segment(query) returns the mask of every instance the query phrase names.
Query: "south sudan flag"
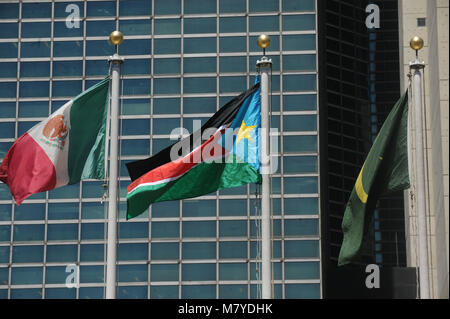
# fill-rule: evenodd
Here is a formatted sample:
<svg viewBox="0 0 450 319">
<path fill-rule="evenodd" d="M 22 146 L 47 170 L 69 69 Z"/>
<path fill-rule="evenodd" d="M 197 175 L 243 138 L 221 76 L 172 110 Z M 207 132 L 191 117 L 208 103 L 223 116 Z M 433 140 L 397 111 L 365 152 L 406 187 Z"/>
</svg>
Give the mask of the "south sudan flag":
<svg viewBox="0 0 450 319">
<path fill-rule="evenodd" d="M 128 186 L 127 203 L 127 219 L 133 218 L 145 211 L 152 203 L 173 200 L 191 198 L 207 194 L 224 188 L 235 187 L 250 183 L 261 183 L 259 152 L 260 104 L 260 85 L 258 81 L 253 87 L 234 98 L 215 113 L 198 131 L 166 148 L 150 158 L 133 162 L 126 164 L 132 183 Z"/>
</svg>

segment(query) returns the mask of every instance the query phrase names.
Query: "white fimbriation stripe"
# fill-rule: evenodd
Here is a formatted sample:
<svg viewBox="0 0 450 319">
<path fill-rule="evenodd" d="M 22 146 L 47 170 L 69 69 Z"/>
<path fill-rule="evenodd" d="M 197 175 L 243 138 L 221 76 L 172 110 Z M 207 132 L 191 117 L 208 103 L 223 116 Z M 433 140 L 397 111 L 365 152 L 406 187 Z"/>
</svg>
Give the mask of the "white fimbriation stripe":
<svg viewBox="0 0 450 319">
<path fill-rule="evenodd" d="M 67 185 L 69 181 L 68 168 L 68 163 L 70 132 L 70 111 L 74 100 L 71 100 L 65 104 L 53 113 L 45 120 L 37 124 L 27 132 L 45 152 L 55 168 L 56 174 L 56 187 Z M 46 141 L 50 142 L 43 134 L 44 127 L 49 121 L 57 115 L 63 115 L 67 131 L 67 135 L 64 140 L 64 145 L 62 149 L 54 145 L 54 143 L 47 144 Z"/>
</svg>

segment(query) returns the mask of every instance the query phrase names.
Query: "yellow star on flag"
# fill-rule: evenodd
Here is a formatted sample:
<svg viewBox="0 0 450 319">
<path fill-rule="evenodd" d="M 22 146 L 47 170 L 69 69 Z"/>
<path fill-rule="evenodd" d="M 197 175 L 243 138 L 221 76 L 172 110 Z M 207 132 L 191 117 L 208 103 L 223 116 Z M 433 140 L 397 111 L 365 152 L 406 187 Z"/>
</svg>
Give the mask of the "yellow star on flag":
<svg viewBox="0 0 450 319">
<path fill-rule="evenodd" d="M 258 125 L 251 126 L 247 126 L 243 120 L 239 130 L 237 134 L 237 139 L 236 144 L 237 144 L 244 138 L 245 138 L 253 142 L 254 142 L 250 134 L 252 130 L 256 128 L 257 126 Z"/>
</svg>

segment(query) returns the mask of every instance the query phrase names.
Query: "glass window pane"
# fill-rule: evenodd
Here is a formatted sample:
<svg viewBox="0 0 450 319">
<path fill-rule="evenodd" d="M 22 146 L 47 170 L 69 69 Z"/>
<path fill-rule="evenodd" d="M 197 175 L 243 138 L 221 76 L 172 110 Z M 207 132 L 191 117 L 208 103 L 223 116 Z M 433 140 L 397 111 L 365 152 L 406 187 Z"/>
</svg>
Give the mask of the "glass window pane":
<svg viewBox="0 0 450 319">
<path fill-rule="evenodd" d="M 104 224 L 102 223 L 83 223 L 81 226 L 81 239 L 86 240 L 100 239 L 104 239 L 105 237 L 104 228 Z"/>
<path fill-rule="evenodd" d="M 15 111 L 16 107 L 15 102 L 0 102 L 0 107 L 1 111 L 0 114 L 0 118 L 8 118 L 15 117 Z M 2 155 L 1 154 L 0 157 L 3 157 L 3 153 Z"/>
<path fill-rule="evenodd" d="M 230 52 L 243 52 L 243 53 L 247 52 L 247 41 L 246 37 L 220 37 L 219 44 L 221 53 Z"/>
<path fill-rule="evenodd" d="M 247 71 L 247 58 L 245 57 L 220 57 L 220 71 L 221 73 L 230 72 L 234 72 L 243 73 Z"/>
<path fill-rule="evenodd" d="M 10 221 L 11 219 L 11 212 L 12 208 L 11 204 L 1 204 L 0 207 L 0 221 Z"/>
<path fill-rule="evenodd" d="M 49 93 L 49 82 L 38 82 L 32 81 L 34 82 L 20 82 L 20 97 L 48 97 Z"/>
<path fill-rule="evenodd" d="M 118 260 L 147 260 L 148 258 L 148 244 L 146 243 L 120 243 L 118 249 Z"/>
<path fill-rule="evenodd" d="M 55 58 L 56 57 L 78 57 L 83 55 L 83 41 L 54 41 L 53 46 L 54 44 L 53 50 Z"/>
<path fill-rule="evenodd" d="M 79 204 L 77 203 L 49 203 L 48 206 L 48 218 L 49 220 L 74 219 L 78 219 L 79 213 Z"/>
<path fill-rule="evenodd" d="M 317 137 L 316 135 L 312 135 L 310 136 L 306 135 L 304 136 L 284 136 L 284 152 L 316 152 L 317 150 Z"/>
<path fill-rule="evenodd" d="M 283 38 L 283 51 L 287 51 L 294 50 L 294 51 L 301 50 L 315 50 L 316 46 L 316 36 L 313 34 L 305 34 L 301 35 L 284 35 Z"/>
<path fill-rule="evenodd" d="M 316 131 L 317 129 L 317 116 L 315 115 L 290 115 L 288 116 L 284 116 L 283 118 L 284 130 L 287 131 Z"/>
<path fill-rule="evenodd" d="M 179 210 L 179 201 L 165 201 L 167 202 L 163 202 L 155 203 L 151 205 L 152 215 L 153 218 L 164 217 L 177 217 L 180 215 Z"/>
<path fill-rule="evenodd" d="M 150 94 L 150 80 L 144 79 L 127 79 L 123 81 L 123 94 L 126 95 L 146 95 Z"/>
<path fill-rule="evenodd" d="M 21 30 L 23 39 L 24 38 L 37 38 L 50 37 L 51 35 L 51 23 L 45 22 L 29 22 L 31 23 L 22 22 L 22 28 Z"/>
<path fill-rule="evenodd" d="M 305 74 L 301 75 L 287 75 L 283 76 L 284 90 L 288 92 L 289 91 L 315 91 L 316 89 L 316 75 L 314 74 Z"/>
<path fill-rule="evenodd" d="M 216 237 L 216 222 L 214 221 L 183 221 L 182 224 L 183 231 L 183 235 L 181 236 L 188 238 L 197 237 L 201 238 L 202 237 Z"/>
<path fill-rule="evenodd" d="M 203 77 L 201 78 L 184 78 L 184 93 L 215 93 L 217 85 L 216 84 L 216 80 L 215 78 L 207 77 Z"/>
<path fill-rule="evenodd" d="M 216 111 L 216 98 L 214 97 L 196 97 L 194 98 L 184 98 L 183 101 L 183 109 L 184 113 L 215 113 Z"/>
<path fill-rule="evenodd" d="M 293 157 L 283 156 L 284 169 L 284 173 L 313 173 L 317 172 L 317 157 L 313 156 L 303 156 L 299 157 L 295 156 Z"/>
<path fill-rule="evenodd" d="M 152 299 L 178 299 L 178 286 L 165 286 L 167 285 L 161 286 L 152 286 L 154 285 L 150 286 L 150 294 Z"/>
<path fill-rule="evenodd" d="M 15 132 L 15 123 L 11 122 L 0 122 L 0 133 L 3 139 L 4 138 L 14 138 Z"/>
<path fill-rule="evenodd" d="M 105 253 L 106 255 L 105 249 L 103 244 L 82 244 L 80 248 L 80 261 L 103 261 L 104 259 Z"/>
<path fill-rule="evenodd" d="M 295 237 L 304 236 L 313 236 L 318 235 L 318 219 L 285 219 L 284 224 L 284 231 L 286 237 L 291 236 Z"/>
<path fill-rule="evenodd" d="M 320 267 L 318 262 L 290 262 L 285 264 L 285 278 L 289 280 L 294 279 L 301 279 L 299 280 L 308 279 L 320 279 Z"/>
<path fill-rule="evenodd" d="M 151 33 L 151 20 L 149 19 L 141 19 L 139 20 L 120 20 L 120 29 L 124 36 L 131 35 L 150 35 Z"/>
<path fill-rule="evenodd" d="M 223 299 L 247 299 L 248 297 L 248 286 L 246 285 L 220 285 L 219 288 L 219 298 Z"/>
<path fill-rule="evenodd" d="M 82 90 L 82 81 L 53 81 L 52 86 L 52 96 L 55 97 L 69 97 L 69 98 L 77 96 Z"/>
<path fill-rule="evenodd" d="M 294 241 L 288 240 L 290 241 L 285 241 L 284 248 L 284 254 L 286 258 L 319 258 L 319 248 L 318 241 L 310 240 Z"/>
<path fill-rule="evenodd" d="M 174 19 L 155 19 L 154 22 L 154 29 L 155 27 L 154 33 L 159 35 L 160 34 L 179 34 L 181 29 L 181 20 L 178 18 Z"/>
<path fill-rule="evenodd" d="M 117 273 L 118 281 L 121 282 L 131 282 L 148 281 L 148 267 L 145 263 L 144 265 L 119 265 L 118 268 Z"/>
<path fill-rule="evenodd" d="M 143 75 L 147 75 L 151 73 L 151 67 L 150 60 L 148 59 L 127 59 L 126 63 L 123 64 L 122 69 L 122 74 L 127 75 L 137 75 L 141 74 Z"/>
<path fill-rule="evenodd" d="M 0 19 L 17 19 L 19 16 L 19 4 L 15 3 L 1 3 L 0 6 Z"/>
<path fill-rule="evenodd" d="M 285 297 L 291 299 L 295 299 L 293 298 L 300 299 L 319 299 L 320 297 L 320 284 L 286 284 L 285 291 Z"/>
<path fill-rule="evenodd" d="M 247 79 L 246 76 L 238 76 L 240 77 L 234 76 L 236 77 L 220 77 L 220 93 L 229 92 L 241 92 L 243 88 L 245 88 L 247 83 Z"/>
<path fill-rule="evenodd" d="M 154 94 L 179 94 L 180 92 L 180 79 L 178 78 L 157 78 L 159 79 L 154 79 Z"/>
<path fill-rule="evenodd" d="M 15 212 L 14 216 L 15 220 L 44 220 L 45 218 L 45 204 L 23 204 L 15 207 Z"/>
<path fill-rule="evenodd" d="M 282 0 L 282 7 L 283 11 L 313 11 L 315 8 L 315 0 Z"/>
<path fill-rule="evenodd" d="M 0 263 L 9 263 L 10 259 L 10 246 L 0 246 Z M 0 285 L 2 285 L 2 276 L 0 273 Z"/>
<path fill-rule="evenodd" d="M 6 225 L 0 225 L 0 242 L 8 242 L 10 241 L 11 227 L 12 226 Z M 17 240 L 17 238 L 14 239 Z"/>
<path fill-rule="evenodd" d="M 104 219 L 105 217 L 105 203 L 95 202 L 91 202 L 87 203 L 85 201 L 82 205 L 81 211 L 81 215 L 83 219 Z"/>
<path fill-rule="evenodd" d="M 214 57 L 208 57 L 204 58 L 185 58 L 183 62 L 184 64 L 184 73 L 216 73 L 216 58 Z"/>
<path fill-rule="evenodd" d="M 108 66 L 106 61 L 102 60 L 90 60 L 86 61 L 86 75 L 106 75 L 108 71 Z"/>
<path fill-rule="evenodd" d="M 43 241 L 44 239 L 44 225 L 14 225 L 14 241 Z"/>
<path fill-rule="evenodd" d="M 179 244 L 177 243 L 152 243 L 151 246 L 151 259 L 154 260 L 175 260 L 179 258 Z"/>
<path fill-rule="evenodd" d="M 47 117 L 49 113 L 49 108 L 48 101 L 34 101 L 32 102 L 19 102 L 19 117 Z"/>
<path fill-rule="evenodd" d="M 216 1 L 206 0 L 198 0 L 194 1 L 184 1 L 184 12 L 185 14 L 206 13 L 216 13 Z"/>
<path fill-rule="evenodd" d="M 163 281 L 178 281 L 179 279 L 179 265 L 177 264 L 154 264 L 152 265 L 151 266 L 151 280 L 152 282 Z"/>
<path fill-rule="evenodd" d="M 0 38 L 18 38 L 18 24 L 16 23 L 0 23 Z"/>
<path fill-rule="evenodd" d="M 83 67 L 82 66 L 83 61 L 54 61 L 53 64 L 53 76 L 65 76 L 63 77 L 72 76 L 82 76 Z"/>
<path fill-rule="evenodd" d="M 3 58 L 17 58 L 18 45 L 15 41 L 14 43 L 0 43 L 0 57 Z"/>
<path fill-rule="evenodd" d="M 219 3 L 219 9 L 220 13 L 229 13 L 246 12 L 246 0 L 220 0 Z"/>
<path fill-rule="evenodd" d="M 183 217 L 191 217 L 212 216 L 216 216 L 216 201 L 214 200 L 192 200 L 186 201 L 187 200 L 183 201 Z"/>
<path fill-rule="evenodd" d="M 180 120 L 177 118 L 173 119 L 173 118 L 168 119 L 166 118 L 156 118 L 158 119 L 153 119 L 153 134 L 169 134 L 175 129 L 180 127 Z"/>
<path fill-rule="evenodd" d="M 34 289 L 11 289 L 11 299 L 41 299 L 42 297 L 42 289 L 40 288 L 36 288 Z"/>
<path fill-rule="evenodd" d="M 104 297 L 104 290 L 106 290 L 102 287 L 81 287 L 79 290 L 79 299 L 103 299 Z"/>
<path fill-rule="evenodd" d="M 48 284 L 62 284 L 66 283 L 66 279 L 70 274 L 70 273 L 74 274 L 74 269 L 66 272 L 66 266 L 48 267 L 47 265 L 46 270 L 46 274 L 45 283 Z"/>
<path fill-rule="evenodd" d="M 151 224 L 151 232 L 152 238 L 179 238 L 179 222 L 158 222 L 152 221 Z"/>
<path fill-rule="evenodd" d="M 314 14 L 308 15 L 310 14 L 304 14 L 300 15 L 284 15 L 283 18 L 283 30 L 286 31 L 296 31 L 311 30 L 315 30 L 315 16 Z"/>
<path fill-rule="evenodd" d="M 12 276 L 11 283 L 14 285 L 22 285 L 29 284 L 27 285 L 36 284 L 42 284 L 42 278 L 43 272 L 42 267 L 15 267 L 13 268 L 12 269 Z"/>
<path fill-rule="evenodd" d="M 120 286 L 119 288 L 118 286 L 117 298 L 120 299 L 147 299 L 147 295 L 148 291 L 147 286 Z"/>
<path fill-rule="evenodd" d="M 151 15 L 151 9 L 152 3 L 151 1 L 133 0 L 120 0 L 120 16 Z"/>
<path fill-rule="evenodd" d="M 306 214 L 318 214 L 318 198 L 284 198 L 284 211 L 285 215 Z"/>
<path fill-rule="evenodd" d="M 23 42 L 21 45 L 21 57 L 49 57 L 50 55 L 50 42 L 46 41 L 42 41 L 44 42 Z"/>
<path fill-rule="evenodd" d="M 122 99 L 122 114 L 125 115 L 137 115 L 146 114 L 144 115 L 150 114 L 150 103 L 149 99 Z"/>
<path fill-rule="evenodd" d="M 0 97 L 5 98 L 15 98 L 16 96 L 16 83 L 8 82 L 2 82 L 2 84 L 0 87 Z"/>
<path fill-rule="evenodd" d="M 247 200 L 243 199 L 223 199 L 219 200 L 219 215 L 222 216 L 246 216 L 247 214 Z"/>
<path fill-rule="evenodd" d="M 154 39 L 154 53 L 157 54 L 176 54 L 181 52 L 181 42 L 179 38 L 175 38 L 177 39 Z M 189 53 L 187 52 L 185 51 L 185 53 Z"/>
<path fill-rule="evenodd" d="M 31 263 L 33 262 L 38 263 L 43 262 L 44 248 L 44 247 L 40 245 L 38 246 L 14 246 L 13 249 L 12 259 L 13 263 Z"/>
<path fill-rule="evenodd" d="M 148 135 L 150 131 L 150 120 L 148 119 L 127 119 L 122 121 L 122 135 Z"/>
<path fill-rule="evenodd" d="M 149 155 L 150 151 L 150 149 L 149 145 L 150 141 L 148 139 L 144 140 L 140 139 L 142 140 L 123 140 L 121 146 L 122 155 Z"/>
<path fill-rule="evenodd" d="M 268 0 L 249 0 L 249 6 L 250 12 L 262 12 L 273 11 L 277 11 L 279 10 L 278 1 Z"/>
<path fill-rule="evenodd" d="M 304 55 L 284 55 L 283 58 L 283 70 L 286 71 L 315 71 L 316 69 L 316 55 L 312 54 L 306 54 Z"/>
<path fill-rule="evenodd" d="M 223 259 L 228 258 L 247 258 L 247 242 L 236 242 L 232 241 L 234 242 L 220 242 L 219 247 L 219 258 Z"/>
<path fill-rule="evenodd" d="M 0 268 L 0 285 L 8 285 L 9 277 L 9 269 L 7 268 Z M 5 298 L 0 294 L 0 298 L 4 299 L 7 299 L 7 293 Z M 6 262 L 9 262 L 9 258 L 8 256 L 8 261 Z"/>
<path fill-rule="evenodd" d="M 78 224 L 50 224 L 49 226 L 48 224 L 47 236 L 47 240 L 77 240 L 78 238 Z"/>
<path fill-rule="evenodd" d="M 104 267 L 103 265 L 101 266 L 80 266 L 80 283 L 103 283 L 104 281 Z M 81 290 L 80 293 L 81 295 Z"/>
<path fill-rule="evenodd" d="M 90 41 L 86 41 L 86 55 L 89 56 L 107 56 L 111 54 L 112 51 L 113 53 L 113 48 L 111 44 L 107 41 L 101 40 L 94 40 Z"/>
<path fill-rule="evenodd" d="M 22 18 L 50 18 L 52 13 L 51 12 L 51 3 L 23 3 L 22 6 Z"/>
<path fill-rule="evenodd" d="M 249 18 L 249 31 L 252 32 L 274 31 L 279 31 L 279 18 L 276 14 L 276 16 L 254 16 Z"/>
<path fill-rule="evenodd" d="M 182 286 L 181 291 L 181 298 L 186 299 L 215 299 L 216 297 L 216 286 L 214 285 L 190 285 L 188 286 Z"/>
<path fill-rule="evenodd" d="M 240 221 L 231 221 L 225 220 L 227 221 L 219 221 L 219 236 L 222 237 L 238 237 L 247 236 L 247 222 L 246 220 Z"/>
<path fill-rule="evenodd" d="M 86 24 L 86 35 L 89 36 L 106 36 L 110 34 L 111 30 L 117 29 L 116 28 L 116 22 L 113 20 L 103 20 L 99 21 L 87 21 Z"/>
<path fill-rule="evenodd" d="M 8 62 L 4 63 L 0 63 L 0 78 L 17 77 L 17 63 L 15 62 Z"/>
<path fill-rule="evenodd" d="M 185 38 L 184 45 L 184 53 L 215 53 L 216 51 L 216 38 L 210 38 L 206 37 L 208 38 L 189 38 L 188 42 Z"/>
<path fill-rule="evenodd" d="M 182 264 L 182 280 L 185 281 L 216 280 L 216 263 L 210 264 Z"/>
<path fill-rule="evenodd" d="M 317 108 L 316 103 L 317 105 L 317 96 L 314 94 L 307 94 L 303 95 L 284 95 L 283 98 L 283 109 L 286 111 L 299 111 L 316 110 Z"/>
<path fill-rule="evenodd" d="M 181 0 L 167 0 L 163 1 L 156 1 L 154 2 L 154 6 L 155 14 L 158 15 L 176 14 L 180 14 L 181 12 Z"/>
<path fill-rule="evenodd" d="M 147 239 L 149 236 L 149 224 L 146 222 L 121 222 L 120 224 L 119 222 L 119 227 L 118 231 L 120 238 L 143 238 Z"/>
<path fill-rule="evenodd" d="M 47 245 L 47 249 L 46 256 L 47 262 L 76 262 L 78 258 L 77 254 L 78 250 L 78 249 L 77 245 Z"/>
<path fill-rule="evenodd" d="M 211 33 L 216 33 L 216 18 L 185 18 L 184 21 L 184 30 L 185 34 Z"/>
<path fill-rule="evenodd" d="M 219 280 L 247 280 L 247 264 L 245 263 L 223 263 L 219 264 Z"/>
<path fill-rule="evenodd" d="M 112 16 L 116 16 L 116 2 L 114 1 L 102 1 L 104 2 L 96 1 L 89 1 L 87 5 L 87 16 L 90 17 L 95 17 Z"/>
<path fill-rule="evenodd" d="M 45 291 L 45 298 L 48 299 L 75 299 L 76 297 L 76 291 L 75 289 L 67 288 L 46 288 Z"/>
<path fill-rule="evenodd" d="M 246 18 L 247 17 L 221 17 L 219 21 L 219 26 L 221 34 L 222 33 L 244 32 L 246 32 L 247 27 Z"/>
<path fill-rule="evenodd" d="M 188 242 L 190 243 L 182 243 L 182 252 L 183 260 L 192 259 L 216 259 L 216 242 L 206 242 L 194 243 Z"/>
<path fill-rule="evenodd" d="M 284 187 L 285 193 L 291 194 L 294 193 L 318 193 L 317 177 L 286 177 L 284 180 Z"/>
</svg>

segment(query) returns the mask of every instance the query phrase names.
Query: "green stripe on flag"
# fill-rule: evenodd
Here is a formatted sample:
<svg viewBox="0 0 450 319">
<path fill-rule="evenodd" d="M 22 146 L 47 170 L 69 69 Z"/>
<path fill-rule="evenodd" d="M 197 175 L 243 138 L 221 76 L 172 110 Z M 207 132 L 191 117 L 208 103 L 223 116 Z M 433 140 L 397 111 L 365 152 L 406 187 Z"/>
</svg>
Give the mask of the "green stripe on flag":
<svg viewBox="0 0 450 319">
<path fill-rule="evenodd" d="M 213 162 L 209 163 L 203 162 L 193 168 L 180 178 L 163 184 L 139 186 L 127 195 L 127 220 L 140 214 L 148 208 L 153 203 L 172 200 L 191 198 L 211 193 L 224 188 L 235 187 L 250 183 L 261 183 L 261 176 L 257 170 L 249 164 L 244 162 L 240 162 L 232 155 L 232 160 L 224 163 L 217 163 Z"/>
<path fill-rule="evenodd" d="M 104 165 L 106 124 L 109 82 L 109 77 L 102 81 L 77 96 L 73 101 L 70 112 L 69 150 L 68 157 L 69 184 L 77 183 L 82 179 L 86 179 L 90 178 L 97 179 L 104 179 Z"/>
</svg>

